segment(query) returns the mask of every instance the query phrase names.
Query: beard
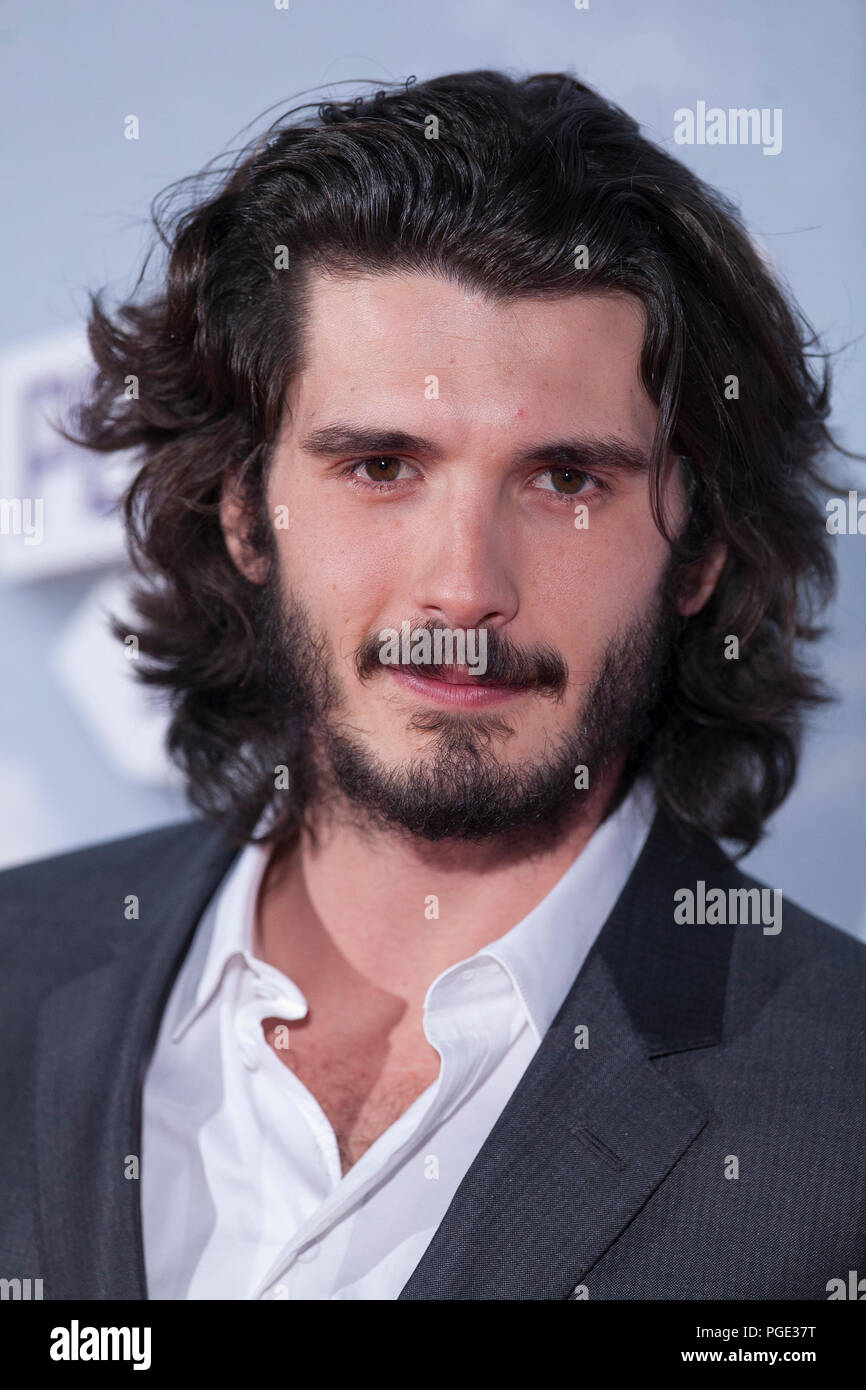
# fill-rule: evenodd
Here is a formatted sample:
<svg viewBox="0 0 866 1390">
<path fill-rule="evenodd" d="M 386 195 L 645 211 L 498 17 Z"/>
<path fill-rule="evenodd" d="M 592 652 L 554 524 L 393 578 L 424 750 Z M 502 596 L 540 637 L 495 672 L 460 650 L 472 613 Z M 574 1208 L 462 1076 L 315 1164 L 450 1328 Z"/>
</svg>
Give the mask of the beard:
<svg viewBox="0 0 866 1390">
<path fill-rule="evenodd" d="M 387 765 L 344 717 L 344 703 L 325 635 L 316 632 L 309 613 L 300 602 L 284 599 L 275 566 L 260 593 L 257 623 L 263 660 L 269 725 L 274 732 L 274 764 L 285 764 L 290 774 L 289 804 L 284 791 L 268 798 L 277 824 L 268 832 L 305 825 L 314 838 L 317 822 L 332 813 L 364 833 L 380 829 L 425 842 L 484 843 L 505 851 L 517 846 L 522 854 L 549 851 L 590 809 L 596 790 L 619 763 L 622 775 L 604 813 L 609 814 L 628 789 L 653 730 L 674 668 L 673 656 L 680 627 L 670 566 L 649 613 L 610 639 L 570 727 L 546 734 L 544 754 L 510 763 L 498 753 L 515 731 L 504 715 L 422 707 L 406 717 L 406 728 L 430 735 L 426 748 L 399 765 Z M 487 629 L 487 670 L 478 683 L 507 683 L 533 692 L 525 700 L 540 699 L 557 708 L 568 686 L 568 669 L 562 656 L 550 646 L 519 647 L 496 629 Z M 390 679 L 379 661 L 379 639 L 370 633 L 355 654 L 355 673 L 361 681 Z M 405 665 L 404 669 L 434 676 L 441 667 Z"/>
</svg>

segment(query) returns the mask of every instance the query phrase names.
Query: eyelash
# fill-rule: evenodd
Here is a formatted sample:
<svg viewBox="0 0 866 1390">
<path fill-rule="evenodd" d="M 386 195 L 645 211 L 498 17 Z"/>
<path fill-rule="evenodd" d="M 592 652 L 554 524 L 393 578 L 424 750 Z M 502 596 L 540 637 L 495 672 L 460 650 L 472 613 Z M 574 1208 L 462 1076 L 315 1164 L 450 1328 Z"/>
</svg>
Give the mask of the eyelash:
<svg viewBox="0 0 866 1390">
<path fill-rule="evenodd" d="M 372 455 L 368 457 L 355 460 L 343 466 L 339 475 L 346 477 L 351 486 L 362 492 L 384 494 L 392 493 L 398 482 L 411 480 L 375 481 L 369 478 L 363 478 L 355 471 L 368 463 L 382 459 L 404 463 L 408 462 L 396 456 L 380 455 Z M 592 484 L 602 494 L 610 491 L 610 485 L 596 475 L 577 469 L 556 468 L 551 466 L 536 476 L 540 476 L 557 471 L 573 471 L 579 473 L 584 480 Z M 579 493 L 559 493 L 554 489 L 534 489 L 554 499 L 557 503 L 572 504 L 577 501 L 583 501 L 593 494 Z"/>
</svg>

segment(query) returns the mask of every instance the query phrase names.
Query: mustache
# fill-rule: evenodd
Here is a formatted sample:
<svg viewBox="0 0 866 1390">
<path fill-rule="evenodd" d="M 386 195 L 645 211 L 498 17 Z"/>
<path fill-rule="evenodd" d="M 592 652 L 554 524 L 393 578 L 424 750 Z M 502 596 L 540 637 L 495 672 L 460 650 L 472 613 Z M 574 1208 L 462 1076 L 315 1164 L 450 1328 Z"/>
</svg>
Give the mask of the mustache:
<svg viewBox="0 0 866 1390">
<path fill-rule="evenodd" d="M 557 699 L 565 693 L 568 681 L 568 667 L 563 657 L 551 645 L 539 644 L 524 648 L 519 647 L 505 634 L 496 629 L 477 629 L 486 633 L 486 670 L 473 678 L 478 685 L 505 685 L 521 689 L 534 690 Z M 354 667 L 359 680 L 365 681 L 384 668 L 380 656 L 382 644 L 378 629 L 363 640 L 355 654 Z M 402 670 L 444 680 L 454 668 L 450 663 L 420 662 L 410 660 L 409 662 L 389 663 L 389 669 Z M 454 631 L 443 624 L 431 620 L 411 625 L 413 633 L 425 631 L 431 635 L 439 629 L 443 632 Z"/>
</svg>

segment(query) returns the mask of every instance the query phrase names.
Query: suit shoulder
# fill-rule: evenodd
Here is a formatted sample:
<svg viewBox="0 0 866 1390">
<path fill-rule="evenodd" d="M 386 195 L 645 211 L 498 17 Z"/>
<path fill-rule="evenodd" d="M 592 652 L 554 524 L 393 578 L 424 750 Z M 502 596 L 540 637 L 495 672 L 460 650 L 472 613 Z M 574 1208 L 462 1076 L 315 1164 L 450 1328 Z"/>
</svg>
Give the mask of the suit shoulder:
<svg viewBox="0 0 866 1390">
<path fill-rule="evenodd" d="M 728 1000 L 729 1015 L 742 1013 L 743 1021 L 756 1011 L 774 1019 L 775 1038 L 781 1047 L 781 1037 L 808 1037 L 823 1048 L 850 1047 L 866 1062 L 866 943 L 786 898 L 774 923 L 742 924 L 734 928 L 735 942 L 731 958 Z M 754 878 L 741 875 L 743 886 L 773 892 Z"/>
<path fill-rule="evenodd" d="M 225 833 L 214 822 L 198 817 L 34 861 L 0 871 L 0 945 L 7 960 L 24 955 L 33 961 L 43 947 L 53 954 L 71 956 L 87 947 L 105 928 L 105 923 L 123 917 L 125 899 L 131 894 L 155 899 L 179 889 L 195 865 L 229 852 Z"/>
<path fill-rule="evenodd" d="M 128 869 L 189 853 L 204 839 L 219 832 L 212 822 L 198 818 L 135 833 L 9 867 L 0 871 L 0 904 L 5 906 L 33 899 L 44 899 L 46 894 L 70 885 L 81 888 L 92 882 L 103 882 L 107 876 L 122 875 Z"/>
<path fill-rule="evenodd" d="M 784 896 L 780 890 L 771 889 L 765 883 L 742 873 L 743 884 L 749 889 L 758 888 L 764 895 L 779 892 L 780 908 L 778 915 L 778 935 L 780 942 L 784 939 L 785 955 L 792 960 L 799 958 L 824 962 L 852 972 L 853 976 L 866 980 L 866 943 L 851 933 L 809 911 L 795 901 Z M 763 935 L 773 935 L 766 926 Z"/>
<path fill-rule="evenodd" d="M 238 850 L 222 828 L 211 821 L 199 818 L 108 841 L 11 868 L 0 873 L 0 1022 L 7 1048 L 20 1051 L 41 1001 L 53 988 L 107 964 L 134 943 L 161 931 L 179 904 L 194 917 L 200 912 Z"/>
</svg>

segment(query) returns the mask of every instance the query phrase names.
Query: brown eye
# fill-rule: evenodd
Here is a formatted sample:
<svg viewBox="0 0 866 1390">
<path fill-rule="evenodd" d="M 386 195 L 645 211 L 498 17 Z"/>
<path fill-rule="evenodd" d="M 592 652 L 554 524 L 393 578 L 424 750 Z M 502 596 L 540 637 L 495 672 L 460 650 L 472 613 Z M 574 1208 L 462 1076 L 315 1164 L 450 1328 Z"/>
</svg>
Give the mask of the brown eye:
<svg viewBox="0 0 866 1390">
<path fill-rule="evenodd" d="M 362 465 L 370 480 L 376 482 L 388 482 L 397 480 L 401 464 L 400 459 L 384 457 L 365 460 Z"/>
<path fill-rule="evenodd" d="M 554 490 L 566 494 L 579 492 L 587 480 L 585 474 L 574 469 L 558 468 L 553 468 L 548 471 L 554 483 Z"/>
</svg>

